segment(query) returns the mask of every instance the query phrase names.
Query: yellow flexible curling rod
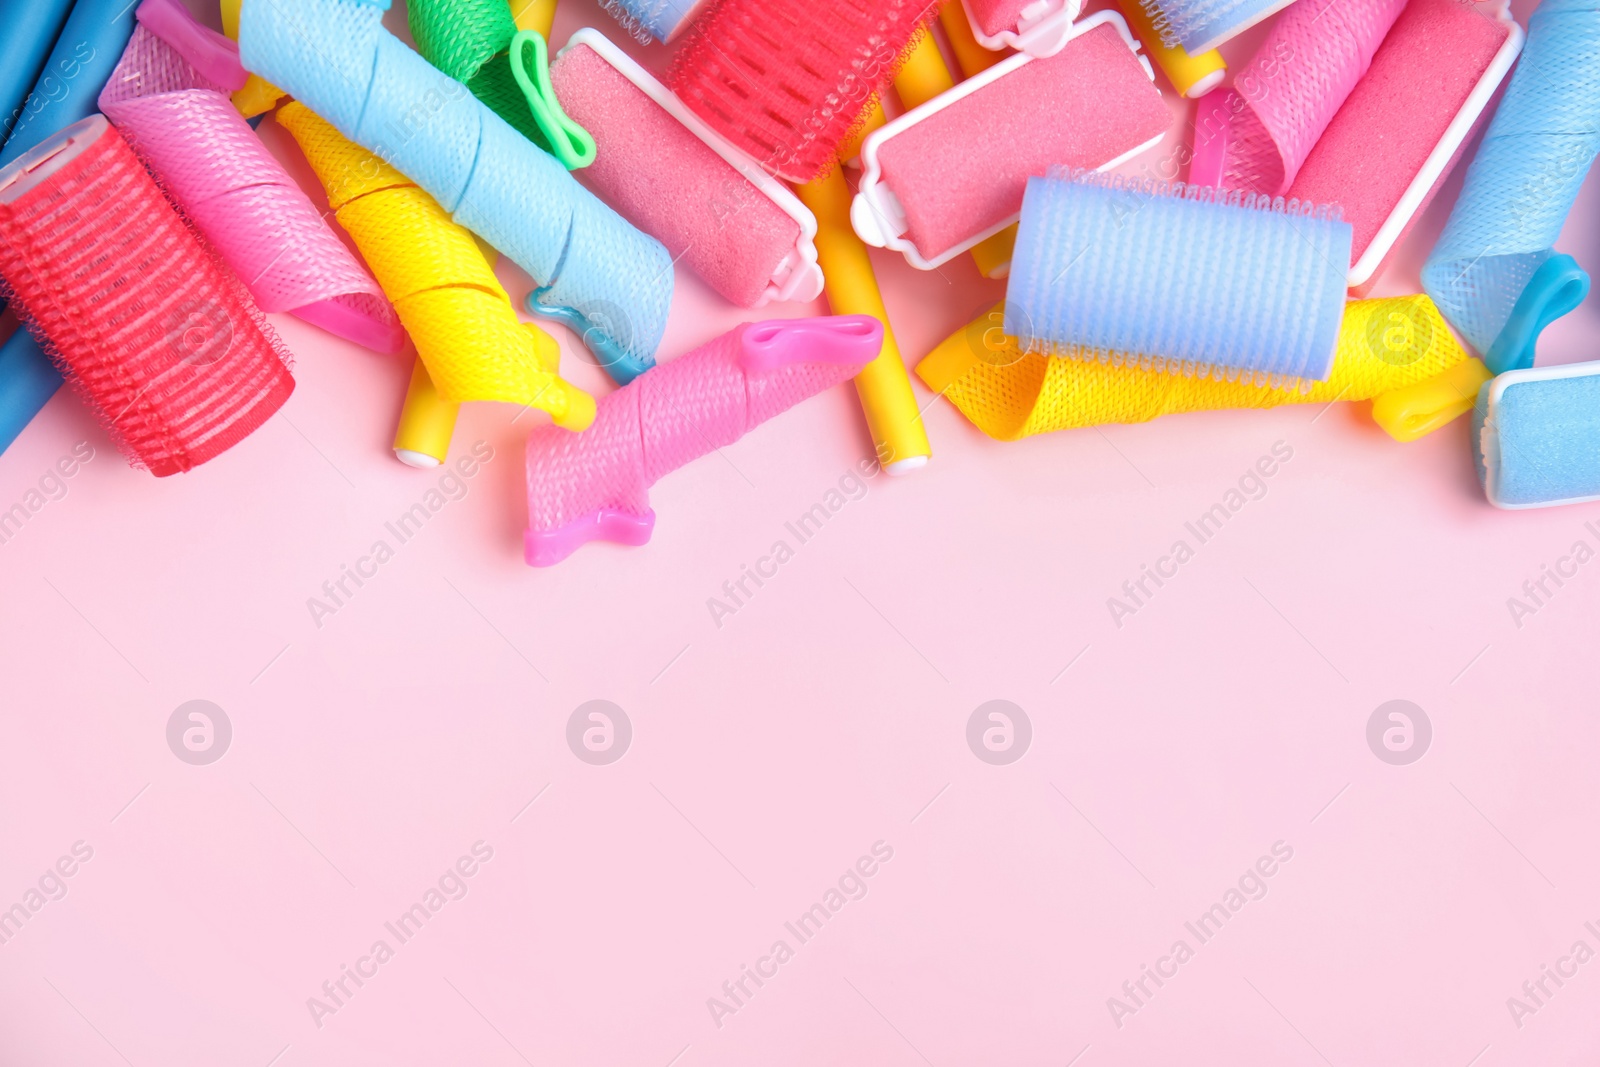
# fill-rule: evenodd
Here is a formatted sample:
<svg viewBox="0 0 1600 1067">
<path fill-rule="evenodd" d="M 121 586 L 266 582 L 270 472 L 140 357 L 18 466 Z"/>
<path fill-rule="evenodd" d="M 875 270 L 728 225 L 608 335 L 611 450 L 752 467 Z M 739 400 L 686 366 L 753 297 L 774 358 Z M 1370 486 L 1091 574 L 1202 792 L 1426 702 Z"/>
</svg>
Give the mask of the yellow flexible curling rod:
<svg viewBox="0 0 1600 1067">
<path fill-rule="evenodd" d="M 849 217 L 852 194 L 838 165 L 823 177 L 796 187 L 796 193 L 817 218 L 818 232 L 815 241 L 825 278 L 825 293 L 834 315 L 872 315 L 884 325 L 884 339 L 880 354 L 854 379 L 881 466 L 891 476 L 909 473 L 925 466 L 932 453 L 911 384 L 889 321 L 866 247 L 854 231 Z"/>
<path fill-rule="evenodd" d="M 423 361 L 419 358 L 414 366 L 398 425 L 393 447 L 397 456 L 411 465 L 430 466 L 445 459 L 459 413 L 459 404 L 440 395 Z M 548 40 L 552 30 L 558 0 L 508 0 L 518 30 L 532 30 Z M 498 254 L 479 240 L 480 249 L 490 264 L 494 263 Z"/>
<path fill-rule="evenodd" d="M 986 49 L 977 41 L 960 0 L 947 0 L 940 12 L 941 22 L 963 77 L 970 78 L 1004 60 L 1008 53 Z M 970 250 L 981 275 L 991 279 L 1002 277 L 1008 272 L 1018 228 L 1015 224 L 986 239 Z"/>
</svg>

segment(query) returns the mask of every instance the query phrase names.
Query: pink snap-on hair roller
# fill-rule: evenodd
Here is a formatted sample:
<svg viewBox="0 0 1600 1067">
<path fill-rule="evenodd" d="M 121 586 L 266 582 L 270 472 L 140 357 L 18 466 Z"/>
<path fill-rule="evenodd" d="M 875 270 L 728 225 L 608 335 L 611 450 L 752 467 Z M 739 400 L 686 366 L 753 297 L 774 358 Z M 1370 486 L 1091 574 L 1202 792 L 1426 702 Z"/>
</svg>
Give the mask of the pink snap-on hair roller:
<svg viewBox="0 0 1600 1067">
<path fill-rule="evenodd" d="M 663 476 L 716 449 L 734 443 L 757 426 L 819 392 L 848 380 L 879 354 L 883 341 L 883 325 L 870 315 L 770 321 L 744 325 L 694 351 L 650 371 L 601 401 L 593 426 L 579 435 L 550 425 L 531 434 L 526 452 L 529 512 L 524 551 L 529 566 L 556 565 L 588 541 L 603 540 L 636 547 L 649 541 L 656 519 L 647 492 Z"/>
</svg>

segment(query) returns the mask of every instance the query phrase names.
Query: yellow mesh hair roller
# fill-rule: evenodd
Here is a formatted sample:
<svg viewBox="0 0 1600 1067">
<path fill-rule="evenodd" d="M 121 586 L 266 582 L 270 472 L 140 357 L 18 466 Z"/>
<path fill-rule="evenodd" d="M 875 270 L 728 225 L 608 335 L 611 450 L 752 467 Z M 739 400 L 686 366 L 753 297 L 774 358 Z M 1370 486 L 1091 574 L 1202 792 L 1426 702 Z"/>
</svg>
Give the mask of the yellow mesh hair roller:
<svg viewBox="0 0 1600 1067">
<path fill-rule="evenodd" d="M 450 220 L 448 214 L 429 196 L 380 159 L 343 138 L 333 127 L 296 102 L 281 109 L 277 120 L 297 140 L 323 185 L 341 226 L 351 235 L 415 343 L 420 358 L 442 398 L 449 401 L 502 401 L 546 410 L 557 425 L 577 431 L 588 427 L 595 416 L 595 400 L 558 376 L 559 345 L 536 325 L 520 323 L 507 295 L 470 233 Z"/>
<path fill-rule="evenodd" d="M 1099 359 L 1079 360 L 1023 352 L 1016 340 L 1004 333 L 998 307 L 948 338 L 915 369 L 928 386 L 943 393 L 978 428 L 995 439 L 1009 441 L 1051 431 L 1116 423 L 1136 423 L 1179 412 L 1370 399 L 1392 393 L 1404 398 L 1404 411 L 1393 415 L 1384 427 L 1404 441 L 1438 428 L 1470 408 L 1468 379 L 1488 372 L 1460 346 L 1429 297 L 1418 295 L 1353 302 L 1347 306 L 1331 378 L 1306 390 L 1269 388 L 1227 381 L 1117 367 Z"/>
</svg>

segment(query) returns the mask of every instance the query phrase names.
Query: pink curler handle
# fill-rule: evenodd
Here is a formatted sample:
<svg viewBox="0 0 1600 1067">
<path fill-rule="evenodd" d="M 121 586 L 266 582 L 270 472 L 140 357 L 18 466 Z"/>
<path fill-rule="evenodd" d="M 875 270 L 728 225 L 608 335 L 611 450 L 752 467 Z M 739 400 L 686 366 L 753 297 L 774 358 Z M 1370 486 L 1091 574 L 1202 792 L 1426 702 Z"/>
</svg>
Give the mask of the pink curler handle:
<svg viewBox="0 0 1600 1067">
<path fill-rule="evenodd" d="M 144 0 L 135 14 L 140 23 L 168 44 L 205 78 L 231 92 L 243 87 L 248 79 L 248 73 L 240 62 L 237 45 L 228 38 L 198 23 L 178 0 Z"/>
<path fill-rule="evenodd" d="M 848 380 L 879 354 L 883 340 L 883 324 L 868 315 L 830 318 L 771 321 L 742 326 L 688 354 L 653 369 L 599 403 L 594 425 L 579 435 L 551 425 L 534 431 L 527 444 L 529 523 L 524 539 L 527 564 L 539 567 L 557 564 L 588 541 L 603 540 L 636 547 L 649 541 L 655 518 L 647 492 L 661 477 L 714 450 L 737 441 L 755 427 L 813 395 Z"/>
<path fill-rule="evenodd" d="M 750 325 L 743 338 L 741 361 L 746 371 L 755 374 L 769 372 L 798 362 L 832 363 L 858 368 L 860 350 L 870 346 L 868 361 L 876 356 L 882 345 L 882 324 L 870 316 L 851 316 L 793 320 L 774 320 Z"/>
</svg>

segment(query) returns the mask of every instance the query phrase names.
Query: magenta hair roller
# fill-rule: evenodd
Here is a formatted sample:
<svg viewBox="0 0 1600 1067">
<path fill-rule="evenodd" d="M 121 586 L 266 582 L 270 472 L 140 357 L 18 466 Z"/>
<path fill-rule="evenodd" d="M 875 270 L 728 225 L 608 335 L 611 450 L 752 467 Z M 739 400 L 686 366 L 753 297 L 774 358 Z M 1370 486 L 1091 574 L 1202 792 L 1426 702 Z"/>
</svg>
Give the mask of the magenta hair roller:
<svg viewBox="0 0 1600 1067">
<path fill-rule="evenodd" d="M 848 380 L 879 354 L 883 341 L 883 324 L 868 315 L 770 321 L 746 325 L 649 372 L 600 401 L 594 424 L 577 434 L 550 425 L 532 433 L 526 450 L 530 521 L 525 536 L 526 561 L 532 566 L 555 565 L 591 539 L 638 547 L 650 539 L 655 519 L 647 491 L 663 476 L 716 449 L 734 443 L 757 426 L 810 397 Z"/>
</svg>

